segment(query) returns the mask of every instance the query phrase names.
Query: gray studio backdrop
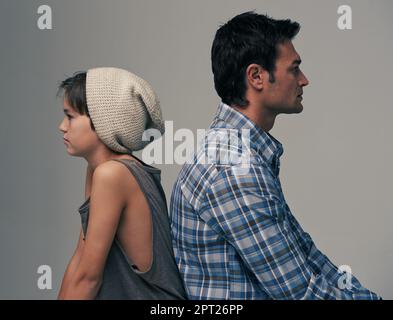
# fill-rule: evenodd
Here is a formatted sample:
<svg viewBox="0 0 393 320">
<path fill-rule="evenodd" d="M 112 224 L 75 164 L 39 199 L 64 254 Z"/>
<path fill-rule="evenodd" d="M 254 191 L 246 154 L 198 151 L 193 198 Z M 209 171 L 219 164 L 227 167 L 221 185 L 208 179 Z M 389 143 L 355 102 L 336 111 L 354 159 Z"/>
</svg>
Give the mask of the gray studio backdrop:
<svg viewBox="0 0 393 320">
<path fill-rule="evenodd" d="M 253 9 L 277 18 L 289 17 L 301 23 L 302 29 L 294 43 L 303 60 L 302 69 L 311 81 L 304 91 L 304 111 L 298 115 L 279 116 L 271 133 L 285 145 L 280 175 L 287 200 L 294 214 L 322 251 L 337 265 L 347 265 L 365 286 L 387 298 L 393 299 L 392 189 L 393 173 L 392 121 L 393 115 L 392 95 L 393 53 L 392 30 L 393 1 L 283 1 L 230 1 L 140 0 L 118 1 L 59 1 L 51 0 L 29 1 L 2 0 L 0 4 L 1 64 L 0 74 L 1 106 L 0 128 L 1 132 L 0 239 L 0 299 L 51 299 L 56 297 L 65 267 L 74 249 L 80 227 L 78 208 L 84 199 L 85 160 L 67 155 L 58 126 L 62 118 L 61 101 L 55 98 L 58 82 L 76 71 L 99 66 L 114 66 L 128 69 L 148 80 L 159 94 L 165 119 L 174 121 L 174 130 L 187 127 L 193 131 L 208 127 L 215 112 L 219 100 L 214 90 L 210 62 L 210 48 L 216 30 L 220 24 L 239 13 Z M 172 187 L 180 167 L 176 164 L 157 165 L 162 171 L 162 181 L 169 201 Z M 345 4 L 352 8 L 352 30 L 341 30 L 337 27 L 338 7 Z M 40 30 L 36 24 L 40 16 L 36 11 L 40 5 L 48 5 L 52 10 L 52 30 Z M 50 265 L 52 273 L 52 289 L 39 289 L 37 283 L 40 275 L 37 271 L 40 265 Z"/>
</svg>

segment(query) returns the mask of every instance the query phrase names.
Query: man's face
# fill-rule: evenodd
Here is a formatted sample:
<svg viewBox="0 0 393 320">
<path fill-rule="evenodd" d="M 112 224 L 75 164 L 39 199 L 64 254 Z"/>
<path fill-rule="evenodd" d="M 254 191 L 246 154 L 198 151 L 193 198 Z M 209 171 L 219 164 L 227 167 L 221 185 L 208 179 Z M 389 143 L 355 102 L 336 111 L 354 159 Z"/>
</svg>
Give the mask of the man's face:
<svg viewBox="0 0 393 320">
<path fill-rule="evenodd" d="M 59 130 L 63 133 L 64 144 L 66 145 L 66 149 L 69 155 L 84 157 L 92 153 L 101 143 L 95 131 L 91 129 L 90 122 L 90 118 L 86 115 L 82 115 L 77 112 L 71 107 L 66 99 L 64 99 L 64 106 L 63 110 L 65 114 L 65 116 L 59 126 Z"/>
<path fill-rule="evenodd" d="M 264 90 L 264 104 L 266 108 L 276 114 L 284 113 L 288 114 L 295 113 L 299 113 L 303 110 L 302 101 L 303 87 L 309 84 L 307 79 L 299 67 L 301 60 L 299 55 L 296 51 L 291 41 L 286 41 L 283 43 L 278 45 L 278 53 L 276 61 L 276 68 L 274 72 L 275 82 L 271 83 L 268 81 L 265 82 Z"/>
</svg>

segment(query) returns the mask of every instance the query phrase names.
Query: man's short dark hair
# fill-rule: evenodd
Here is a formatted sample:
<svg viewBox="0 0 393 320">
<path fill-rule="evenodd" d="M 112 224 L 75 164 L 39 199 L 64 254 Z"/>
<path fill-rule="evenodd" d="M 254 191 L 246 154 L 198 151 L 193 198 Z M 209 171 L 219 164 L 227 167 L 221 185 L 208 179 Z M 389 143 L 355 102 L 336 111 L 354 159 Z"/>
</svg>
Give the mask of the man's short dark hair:
<svg viewBox="0 0 393 320">
<path fill-rule="evenodd" d="M 83 72 L 77 72 L 72 76 L 67 78 L 60 83 L 59 87 L 58 96 L 62 92 L 64 92 L 64 97 L 70 106 L 77 112 L 82 115 L 87 115 L 90 119 L 90 125 L 93 130 L 95 130 L 94 126 L 92 122 L 88 111 L 86 95 L 86 72 L 82 71 Z"/>
<path fill-rule="evenodd" d="M 247 106 L 248 102 L 245 97 L 246 89 L 246 80 L 245 73 L 246 69 L 249 65 L 254 63 L 259 65 L 269 72 L 269 82 L 275 82 L 274 76 L 275 64 L 277 56 L 277 45 L 287 40 L 292 40 L 300 30 L 300 24 L 287 19 L 285 20 L 276 20 L 271 18 L 266 15 L 262 15 L 251 11 L 236 16 L 219 28 L 216 33 L 211 50 L 212 69 L 214 76 L 215 89 L 223 102 L 229 105 Z"/>
</svg>

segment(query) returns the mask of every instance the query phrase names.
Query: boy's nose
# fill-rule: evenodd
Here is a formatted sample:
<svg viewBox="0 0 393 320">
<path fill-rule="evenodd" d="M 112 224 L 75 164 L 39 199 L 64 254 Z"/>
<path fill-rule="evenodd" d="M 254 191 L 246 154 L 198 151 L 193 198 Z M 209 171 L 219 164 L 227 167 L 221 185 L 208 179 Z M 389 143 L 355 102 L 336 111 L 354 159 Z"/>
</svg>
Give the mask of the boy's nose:
<svg viewBox="0 0 393 320">
<path fill-rule="evenodd" d="M 66 129 L 65 130 L 64 118 L 60 123 L 58 127 L 58 128 L 61 132 L 65 133 Z"/>
</svg>

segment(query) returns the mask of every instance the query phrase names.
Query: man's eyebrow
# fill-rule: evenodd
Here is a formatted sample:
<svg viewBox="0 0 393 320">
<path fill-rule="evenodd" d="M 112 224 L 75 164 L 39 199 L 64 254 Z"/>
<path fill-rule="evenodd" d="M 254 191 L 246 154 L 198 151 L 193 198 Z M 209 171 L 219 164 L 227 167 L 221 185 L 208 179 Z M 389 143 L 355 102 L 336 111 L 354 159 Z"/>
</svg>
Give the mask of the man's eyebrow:
<svg viewBox="0 0 393 320">
<path fill-rule="evenodd" d="M 63 111 L 65 114 L 69 114 L 72 112 L 68 109 L 63 109 Z"/>
</svg>

